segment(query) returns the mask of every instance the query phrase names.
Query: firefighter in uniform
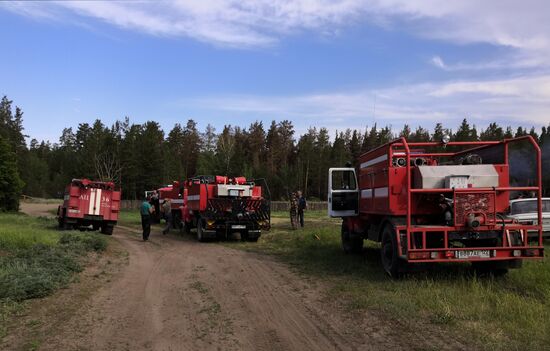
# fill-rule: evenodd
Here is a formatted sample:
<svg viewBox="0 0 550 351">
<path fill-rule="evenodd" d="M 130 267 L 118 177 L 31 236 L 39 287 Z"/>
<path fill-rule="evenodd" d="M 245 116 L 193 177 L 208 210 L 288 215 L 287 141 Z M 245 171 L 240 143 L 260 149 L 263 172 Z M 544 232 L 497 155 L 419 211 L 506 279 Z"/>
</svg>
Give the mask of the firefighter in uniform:
<svg viewBox="0 0 550 351">
<path fill-rule="evenodd" d="M 291 226 L 293 230 L 297 229 L 297 225 L 298 215 L 297 210 L 298 212 L 298 203 L 297 199 L 296 194 L 297 193 L 293 192 L 290 197 L 290 216 Z"/>
</svg>

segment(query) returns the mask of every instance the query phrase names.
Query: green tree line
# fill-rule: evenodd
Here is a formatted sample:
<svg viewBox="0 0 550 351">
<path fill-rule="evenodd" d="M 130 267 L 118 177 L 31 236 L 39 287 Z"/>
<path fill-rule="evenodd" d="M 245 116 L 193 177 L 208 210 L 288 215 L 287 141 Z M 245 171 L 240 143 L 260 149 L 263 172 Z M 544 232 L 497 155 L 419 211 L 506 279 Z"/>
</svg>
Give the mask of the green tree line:
<svg viewBox="0 0 550 351">
<path fill-rule="evenodd" d="M 156 121 L 139 124 L 131 123 L 128 117 L 107 126 L 99 119 L 91 123 L 80 123 L 76 129 L 65 128 L 57 142 L 32 140 L 26 145 L 23 124 L 23 112 L 5 96 L 0 103 L 0 195 L 3 209 L 16 209 L 19 194 L 37 197 L 60 197 L 66 184 L 73 178 L 112 180 L 123 189 L 123 198 L 138 199 L 144 191 L 200 174 L 243 175 L 250 178 L 265 178 L 269 185 L 273 199 L 285 199 L 290 191 L 302 188 L 308 198 L 325 200 L 327 195 L 327 172 L 329 167 L 343 166 L 349 161 L 357 166 L 359 155 L 401 135 L 411 141 L 439 140 L 446 133 L 455 141 L 494 140 L 531 134 L 545 150 L 544 165 L 545 173 L 550 173 L 550 125 L 543 128 L 539 136 L 536 129 L 503 127 L 493 122 L 485 129 L 479 130 L 465 119 L 455 131 L 437 123 L 431 131 L 420 126 L 413 130 L 406 124 L 401 131 L 393 131 L 390 126 L 379 127 L 375 124 L 362 130 L 346 129 L 332 133 L 325 127 L 312 127 L 304 134 L 298 136 L 290 120 L 274 121 L 267 125 L 258 120 L 247 127 L 228 125 L 218 131 L 210 124 L 201 132 L 192 118 L 182 125 L 178 123 L 166 133 Z M 546 189 L 550 189 L 550 179 L 545 177 Z"/>
</svg>

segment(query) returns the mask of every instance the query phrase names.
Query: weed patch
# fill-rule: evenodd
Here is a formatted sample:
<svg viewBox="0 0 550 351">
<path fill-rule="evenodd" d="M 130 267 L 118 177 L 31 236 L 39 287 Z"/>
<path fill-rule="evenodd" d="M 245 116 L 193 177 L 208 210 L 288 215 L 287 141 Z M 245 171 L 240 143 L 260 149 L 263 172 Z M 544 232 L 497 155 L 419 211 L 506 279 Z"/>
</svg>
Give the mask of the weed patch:
<svg viewBox="0 0 550 351">
<path fill-rule="evenodd" d="M 1 228 L 0 241 L 0 320 L 3 324 L 21 306 L 21 302 L 28 299 L 44 297 L 70 282 L 75 278 L 75 274 L 83 270 L 83 258 L 88 252 L 105 250 L 107 245 L 106 237 L 96 234 L 73 232 L 58 233 L 55 229 L 55 219 L 33 218 L 28 216 L 16 214 L 0 214 L 0 222 Z M 5 334 L 5 329 L 0 329 L 0 337 Z"/>
</svg>

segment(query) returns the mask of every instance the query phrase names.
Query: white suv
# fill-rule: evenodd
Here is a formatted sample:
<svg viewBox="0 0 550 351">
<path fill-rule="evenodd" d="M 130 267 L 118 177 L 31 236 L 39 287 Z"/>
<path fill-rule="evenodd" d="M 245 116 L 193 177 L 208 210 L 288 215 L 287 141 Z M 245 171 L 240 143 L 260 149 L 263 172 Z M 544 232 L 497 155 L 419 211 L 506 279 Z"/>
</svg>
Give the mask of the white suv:
<svg viewBox="0 0 550 351">
<path fill-rule="evenodd" d="M 537 207 L 537 198 L 523 198 L 510 201 L 510 212 L 508 216 L 519 221 L 520 223 L 537 224 L 538 220 Z M 548 238 L 550 235 L 550 198 L 542 198 L 542 216 L 543 236 Z"/>
</svg>

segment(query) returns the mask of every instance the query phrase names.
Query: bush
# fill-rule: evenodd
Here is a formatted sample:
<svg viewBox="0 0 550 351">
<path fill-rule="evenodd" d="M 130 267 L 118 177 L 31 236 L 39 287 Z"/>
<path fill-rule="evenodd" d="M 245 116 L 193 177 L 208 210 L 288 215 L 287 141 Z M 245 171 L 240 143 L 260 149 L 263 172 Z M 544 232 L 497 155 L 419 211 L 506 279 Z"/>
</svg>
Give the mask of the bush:
<svg viewBox="0 0 550 351">
<path fill-rule="evenodd" d="M 65 233 L 60 237 L 57 245 L 49 245 L 41 243 L 35 244 L 30 247 L 18 249 L 14 253 L 0 258 L 0 299 L 10 299 L 16 301 L 47 296 L 57 289 L 67 284 L 75 273 L 83 270 L 80 261 L 80 257 L 89 251 L 101 251 L 105 250 L 107 243 L 106 239 L 98 235 L 77 233 Z"/>
<path fill-rule="evenodd" d="M 68 253 L 62 246 L 50 246 L 41 244 L 37 244 L 30 249 L 26 250 L 21 250 L 13 256 L 4 256 L 0 262 L 0 299 L 9 298 L 18 301 L 27 299 L 47 296 L 59 287 L 67 283 L 75 272 L 80 272 L 82 269 L 76 255 Z"/>
<path fill-rule="evenodd" d="M 81 251 L 104 251 L 107 246 L 107 242 L 105 238 L 96 234 L 86 234 L 64 233 L 59 240 L 59 244 L 63 245 L 74 250 Z"/>
</svg>

